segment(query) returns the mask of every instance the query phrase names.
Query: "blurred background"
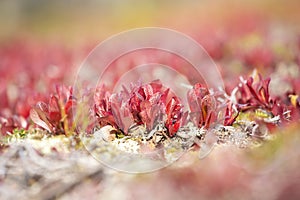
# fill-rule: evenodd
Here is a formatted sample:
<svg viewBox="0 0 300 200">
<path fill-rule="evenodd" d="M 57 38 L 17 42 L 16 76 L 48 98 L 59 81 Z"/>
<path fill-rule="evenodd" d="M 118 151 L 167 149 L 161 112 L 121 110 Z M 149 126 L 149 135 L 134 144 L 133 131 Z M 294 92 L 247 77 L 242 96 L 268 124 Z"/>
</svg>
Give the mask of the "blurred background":
<svg viewBox="0 0 300 200">
<path fill-rule="evenodd" d="M 191 0 L 169 0 L 163 1 L 157 0 L 149 1 L 127 0 L 90 0 L 86 1 L 76 0 L 71 1 L 67 0 L 40 1 L 36 0 L 2 0 L 0 4 L 0 57 L 8 62 L 0 62 L 0 71 L 11 65 L 12 53 L 24 62 L 24 54 L 28 56 L 27 62 L 43 57 L 48 57 L 37 61 L 45 63 L 36 64 L 38 68 L 49 69 L 48 73 L 58 76 L 60 69 L 66 68 L 75 70 L 91 50 L 100 42 L 113 35 L 130 29 L 144 27 L 161 27 L 174 29 L 190 36 L 201 44 L 211 56 L 221 67 L 231 65 L 231 74 L 245 72 L 242 66 L 245 62 L 233 65 L 226 61 L 245 56 L 246 65 L 253 65 L 245 69 L 250 71 L 254 68 L 262 68 L 261 65 L 270 65 L 272 59 L 270 49 L 278 54 L 282 54 L 290 60 L 295 57 L 291 52 L 285 53 L 282 49 L 298 41 L 295 37 L 299 37 L 299 24 L 300 14 L 298 10 L 300 2 L 296 0 L 285 1 L 281 0 L 274 1 L 270 0 L 229 0 L 201 1 Z M 223 74 L 226 80 L 226 70 Z M 23 65 L 20 70 L 25 70 Z M 259 46 L 259 50 L 254 49 Z"/>
<path fill-rule="evenodd" d="M 46 40 L 55 40 L 61 42 L 75 44 L 93 40 L 100 40 L 122 31 L 136 27 L 155 26 L 170 28 L 190 34 L 208 29 L 216 28 L 220 31 L 231 24 L 241 23 L 240 25 L 250 28 L 254 28 L 262 23 L 260 19 L 270 20 L 274 23 L 281 23 L 294 29 L 299 29 L 299 1 L 295 0 L 286 1 L 282 0 L 272 1 L 274 0 L 232 0 L 226 1 L 222 0 L 208 1 L 202 0 L 198 1 L 194 0 L 168 0 L 164 1 L 156 0 L 151 1 L 123 0 L 113 0 L 109 1 L 101 0 L 90 0 L 86 1 L 76 0 L 71 1 L 65 0 L 42 1 L 36 0 L 4 0 L 0 2 L 0 23 L 1 27 L 0 36 L 1 42 L 6 42 L 11 39 L 28 37 L 30 38 Z M 248 18 L 252 16 L 251 20 Z"/>
</svg>

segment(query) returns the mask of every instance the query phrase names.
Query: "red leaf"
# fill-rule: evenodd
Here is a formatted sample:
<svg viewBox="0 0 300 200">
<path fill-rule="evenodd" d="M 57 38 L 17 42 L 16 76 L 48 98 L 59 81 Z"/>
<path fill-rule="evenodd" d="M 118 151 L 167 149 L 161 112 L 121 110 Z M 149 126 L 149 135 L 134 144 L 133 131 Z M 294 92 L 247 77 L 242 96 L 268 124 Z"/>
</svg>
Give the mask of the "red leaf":
<svg viewBox="0 0 300 200">
<path fill-rule="evenodd" d="M 52 128 L 46 117 L 40 110 L 34 108 L 30 110 L 30 117 L 32 121 L 36 124 L 49 131 L 50 133 L 52 130 Z"/>
<path fill-rule="evenodd" d="M 178 98 L 173 96 L 167 105 L 166 110 L 167 115 L 166 126 L 169 132 L 169 136 L 173 137 L 172 136 L 177 132 L 179 128 L 181 123 L 182 111 L 182 107 Z"/>
</svg>

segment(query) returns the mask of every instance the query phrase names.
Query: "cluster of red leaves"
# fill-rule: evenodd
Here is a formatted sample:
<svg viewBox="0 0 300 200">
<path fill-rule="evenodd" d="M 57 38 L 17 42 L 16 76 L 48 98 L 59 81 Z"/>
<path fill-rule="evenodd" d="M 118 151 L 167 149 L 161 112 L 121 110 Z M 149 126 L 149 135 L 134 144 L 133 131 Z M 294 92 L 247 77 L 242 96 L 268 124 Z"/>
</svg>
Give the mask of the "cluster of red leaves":
<svg viewBox="0 0 300 200">
<path fill-rule="evenodd" d="M 270 98 L 269 90 L 270 78 L 265 79 L 264 80 L 260 74 L 258 75 L 258 79 L 254 84 L 254 79 L 251 75 L 246 81 L 244 81 L 237 87 L 239 88 L 238 93 L 238 97 L 237 98 L 240 110 L 243 111 L 250 109 L 254 109 L 259 108 L 265 109 L 269 111 L 271 111 L 274 105 L 274 100 Z"/>
<path fill-rule="evenodd" d="M 164 122 L 170 136 L 173 136 L 177 132 L 184 117 L 181 104 L 179 98 L 172 94 L 169 89 L 164 88 L 160 81 L 154 81 L 150 83 L 142 85 L 132 85 L 129 91 L 125 86 L 121 92 L 114 94 L 109 93 L 104 86 L 99 86 L 96 90 L 94 97 L 95 104 L 93 108 L 93 112 L 101 126 L 109 124 L 120 129 L 126 133 L 132 124 L 142 125 L 142 124 L 146 126 L 147 130 L 151 130 L 157 122 Z"/>
<path fill-rule="evenodd" d="M 168 103 L 166 109 L 167 116 L 166 125 L 167 130 L 168 129 L 170 137 L 171 136 L 172 136 L 177 132 L 180 127 L 181 124 L 185 124 L 187 116 L 187 112 L 183 113 L 182 108 L 183 108 L 178 98 L 175 96 L 176 97 L 172 97 L 172 98 Z"/>
<path fill-rule="evenodd" d="M 56 94 L 51 94 L 48 103 L 42 102 L 38 102 L 30 111 L 30 116 L 32 121 L 36 124 L 52 133 L 57 134 L 63 134 L 61 133 L 67 134 L 71 131 L 74 131 L 73 112 L 75 108 L 76 104 L 76 100 L 73 96 L 72 87 L 68 88 L 64 86 L 56 86 Z"/>
<path fill-rule="evenodd" d="M 270 97 L 269 90 L 270 78 L 264 79 L 262 77 L 259 73 L 256 78 L 258 79 L 254 81 L 254 77 L 250 76 L 245 80 L 241 78 L 241 83 L 235 88 L 236 92 L 235 96 L 236 102 L 229 101 L 226 109 L 225 116 L 224 125 L 231 126 L 235 121 L 241 112 L 253 111 L 257 109 L 261 109 L 270 112 L 277 106 L 276 101 Z"/>
<path fill-rule="evenodd" d="M 115 127 L 117 126 L 113 117 L 113 114 L 110 101 L 109 99 L 111 95 L 111 94 L 104 85 L 101 86 L 96 88 L 94 95 L 94 104 L 92 112 L 96 116 L 98 120 L 97 120 L 100 126 L 111 125 Z"/>
<path fill-rule="evenodd" d="M 273 97 L 270 95 L 269 88 L 271 79 L 269 78 L 263 79 L 260 73 L 255 76 L 256 77 L 249 76 L 246 80 L 242 79 L 240 84 L 236 88 L 236 92 L 235 96 L 236 100 L 236 103 L 229 101 L 226 109 L 224 125 L 230 126 L 234 123 L 239 114 L 243 112 L 254 111 L 258 109 L 262 110 L 274 117 L 278 116 L 281 122 L 290 120 L 292 115 L 292 120 L 296 120 L 299 119 L 300 108 L 299 104 L 300 100 L 298 96 L 293 93 L 287 93 L 286 96 L 281 97 L 277 96 Z"/>
<path fill-rule="evenodd" d="M 193 89 L 188 92 L 188 101 L 190 109 L 190 119 L 194 124 L 195 126 L 200 127 L 209 128 L 210 124 L 216 120 L 217 116 L 217 111 L 216 113 L 217 106 L 216 101 L 213 95 L 211 95 L 208 89 L 204 86 L 198 83 L 193 88 Z"/>
</svg>

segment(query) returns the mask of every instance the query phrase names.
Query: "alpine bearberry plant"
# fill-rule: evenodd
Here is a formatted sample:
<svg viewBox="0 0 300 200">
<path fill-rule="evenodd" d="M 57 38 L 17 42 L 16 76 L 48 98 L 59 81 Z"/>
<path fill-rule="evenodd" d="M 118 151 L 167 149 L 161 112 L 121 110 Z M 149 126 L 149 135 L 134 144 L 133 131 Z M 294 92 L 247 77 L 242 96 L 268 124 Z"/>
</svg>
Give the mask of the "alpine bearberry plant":
<svg viewBox="0 0 300 200">
<path fill-rule="evenodd" d="M 120 93 L 112 94 L 106 90 L 105 86 L 99 86 L 96 90 L 94 97 L 95 103 L 93 107 L 93 111 L 96 118 L 100 125 L 101 126 L 110 125 L 121 130 L 126 134 L 127 134 L 130 127 L 134 125 L 144 125 L 147 131 L 151 131 L 157 123 L 164 123 L 168 131 L 168 135 L 171 137 L 176 133 L 179 128 L 182 121 L 183 115 L 182 105 L 181 104 L 179 98 L 172 94 L 168 88 L 164 88 L 160 81 L 157 80 L 147 84 L 143 84 L 131 85 L 130 89 L 123 87 L 123 89 Z"/>
<path fill-rule="evenodd" d="M 73 119 L 73 112 L 76 106 L 76 100 L 73 94 L 72 87 L 67 88 L 67 87 L 62 85 L 60 86 L 56 86 L 56 93 L 50 95 L 48 103 L 42 102 L 38 102 L 30 111 L 30 117 L 33 122 L 39 126 L 54 134 L 64 134 L 68 135 L 72 134 L 75 130 L 75 125 Z"/>
<path fill-rule="evenodd" d="M 193 89 L 188 92 L 188 101 L 190 109 L 190 119 L 194 124 L 195 126 L 200 127 L 209 128 L 210 124 L 216 120 L 217 114 L 217 104 L 215 99 L 213 95 L 211 95 L 207 87 L 205 87 L 205 86 L 198 83 L 193 87 Z"/>
</svg>

